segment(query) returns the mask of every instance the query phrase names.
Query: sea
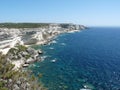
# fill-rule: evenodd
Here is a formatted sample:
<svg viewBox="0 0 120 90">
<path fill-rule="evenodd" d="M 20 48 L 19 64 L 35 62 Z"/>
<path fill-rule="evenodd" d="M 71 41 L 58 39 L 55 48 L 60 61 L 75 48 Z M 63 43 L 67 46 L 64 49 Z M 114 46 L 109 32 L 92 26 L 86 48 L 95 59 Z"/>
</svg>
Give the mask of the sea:
<svg viewBox="0 0 120 90">
<path fill-rule="evenodd" d="M 69 33 L 62 34 L 56 37 L 50 44 L 41 46 L 42 45 L 32 46 L 37 50 L 41 49 L 43 52 L 43 54 L 39 56 L 42 57 L 43 61 L 41 62 L 37 62 L 32 65 L 29 67 L 32 71 L 35 76 L 38 77 L 39 81 L 41 81 L 45 84 L 43 85 L 49 89 L 47 90 L 120 90 L 120 28 L 118 27 L 90 27 L 89 29 L 83 30 L 79 32 Z"/>
</svg>

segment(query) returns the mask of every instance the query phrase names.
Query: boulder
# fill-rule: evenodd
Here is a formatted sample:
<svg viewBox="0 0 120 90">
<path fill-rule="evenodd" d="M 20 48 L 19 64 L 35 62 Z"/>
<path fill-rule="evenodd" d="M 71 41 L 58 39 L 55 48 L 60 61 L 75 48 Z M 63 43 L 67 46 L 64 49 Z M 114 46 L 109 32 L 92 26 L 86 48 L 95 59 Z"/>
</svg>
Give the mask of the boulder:
<svg viewBox="0 0 120 90">
<path fill-rule="evenodd" d="M 20 90 L 20 89 L 16 83 L 13 87 L 13 90 Z"/>
<path fill-rule="evenodd" d="M 35 62 L 36 61 L 32 58 L 28 58 L 30 59 L 27 59 L 25 63 L 28 64 Z"/>
<path fill-rule="evenodd" d="M 24 56 L 28 55 L 28 53 L 23 51 L 22 53 L 21 51 L 22 56 Z"/>
<path fill-rule="evenodd" d="M 12 79 L 9 79 L 8 82 L 11 83 L 12 83 Z"/>
<path fill-rule="evenodd" d="M 27 52 L 32 55 L 35 55 L 37 53 L 34 49 L 29 47 L 28 49 L 27 47 Z"/>
<path fill-rule="evenodd" d="M 42 54 L 43 52 L 40 50 L 38 50 L 38 54 Z"/>
<path fill-rule="evenodd" d="M 23 67 L 28 67 L 30 65 L 28 64 L 24 64 Z"/>
<path fill-rule="evenodd" d="M 16 82 L 18 86 L 19 85 L 21 84 L 21 81 L 18 81 Z"/>
</svg>

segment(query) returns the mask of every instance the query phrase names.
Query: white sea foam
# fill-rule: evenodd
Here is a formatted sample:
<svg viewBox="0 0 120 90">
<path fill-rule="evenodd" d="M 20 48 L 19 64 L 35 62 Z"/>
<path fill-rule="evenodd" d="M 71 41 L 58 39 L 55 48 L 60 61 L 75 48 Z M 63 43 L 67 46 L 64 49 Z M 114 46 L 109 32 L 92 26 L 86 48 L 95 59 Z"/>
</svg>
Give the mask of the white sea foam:
<svg viewBox="0 0 120 90">
<path fill-rule="evenodd" d="M 56 43 L 58 42 L 54 40 L 50 43 Z"/>
<path fill-rule="evenodd" d="M 34 67 L 36 67 L 36 65 L 34 64 L 31 65 Z"/>
<path fill-rule="evenodd" d="M 50 61 L 54 63 L 58 60 L 54 59 L 52 60 Z"/>
<path fill-rule="evenodd" d="M 48 48 L 51 49 L 55 49 L 52 47 Z"/>
<path fill-rule="evenodd" d="M 49 56 L 42 56 L 41 59 L 41 61 L 44 61 L 46 57 L 47 58 Z"/>
<path fill-rule="evenodd" d="M 71 31 L 67 32 L 70 33 L 80 32 L 80 30 L 73 30 Z"/>
<path fill-rule="evenodd" d="M 65 43 L 61 43 L 61 45 L 65 46 L 66 44 Z"/>
<path fill-rule="evenodd" d="M 92 89 L 87 89 L 82 88 L 82 89 L 79 90 L 90 90 Z"/>
</svg>

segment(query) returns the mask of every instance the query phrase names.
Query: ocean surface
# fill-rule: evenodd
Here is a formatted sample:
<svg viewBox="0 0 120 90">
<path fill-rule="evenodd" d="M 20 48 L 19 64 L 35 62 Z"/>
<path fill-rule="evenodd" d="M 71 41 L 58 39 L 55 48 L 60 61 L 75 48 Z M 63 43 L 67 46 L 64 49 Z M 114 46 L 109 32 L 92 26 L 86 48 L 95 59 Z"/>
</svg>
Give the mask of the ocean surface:
<svg viewBox="0 0 120 90">
<path fill-rule="evenodd" d="M 42 56 L 42 57 L 45 60 L 41 62 L 34 63 L 30 68 L 33 72 L 39 79 L 41 81 L 45 84 L 45 86 L 49 88 L 49 90 L 84 90 L 85 88 L 89 90 L 120 90 L 120 28 L 99 28 L 94 27 L 89 29 L 81 31 L 81 32 L 70 33 L 59 35 L 56 39 L 55 38 L 51 44 L 43 46 L 34 46 L 35 49 L 42 49 L 44 52 Z"/>
</svg>

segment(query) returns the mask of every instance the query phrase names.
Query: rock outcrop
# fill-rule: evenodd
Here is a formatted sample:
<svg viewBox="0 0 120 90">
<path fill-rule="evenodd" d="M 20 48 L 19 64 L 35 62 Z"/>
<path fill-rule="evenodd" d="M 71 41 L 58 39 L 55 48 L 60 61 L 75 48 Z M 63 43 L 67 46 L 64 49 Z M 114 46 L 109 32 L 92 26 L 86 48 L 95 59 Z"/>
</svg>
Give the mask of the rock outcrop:
<svg viewBox="0 0 120 90">
<path fill-rule="evenodd" d="M 33 77 L 33 73 L 30 71 L 23 69 L 16 70 L 16 68 L 15 70 L 16 65 L 11 64 L 11 61 L 20 61 L 16 59 L 18 58 L 16 58 L 13 60 L 8 60 L 8 55 L 2 55 L 0 52 L 0 90 L 48 90 L 42 85 L 44 84 L 39 83 L 37 77 L 36 79 L 34 75 Z M 11 54 L 17 54 L 16 49 L 18 48 L 15 48 L 15 49 L 11 51 L 12 52 L 8 54 L 10 55 Z M 23 48 L 21 50 L 26 50 L 25 49 L 25 48 L 23 49 Z M 26 56 L 26 52 L 24 51 L 25 53 L 22 54 L 25 54 Z M 13 55 L 12 59 L 14 57 Z"/>
<path fill-rule="evenodd" d="M 41 61 L 41 58 L 38 56 L 43 53 L 42 52 L 41 50 L 37 50 L 39 51 L 32 49 L 34 48 L 27 47 L 20 45 L 17 46 L 15 46 L 15 47 L 10 49 L 7 54 L 6 57 L 7 55 L 7 60 L 13 64 L 15 65 L 14 69 L 17 70 L 22 67 L 25 67 L 30 66 L 28 65 L 37 61 Z"/>
</svg>

